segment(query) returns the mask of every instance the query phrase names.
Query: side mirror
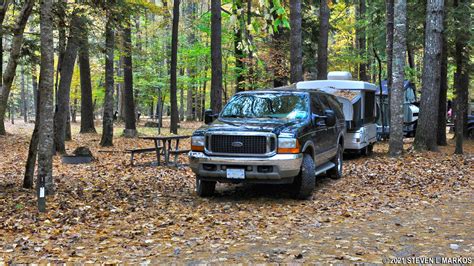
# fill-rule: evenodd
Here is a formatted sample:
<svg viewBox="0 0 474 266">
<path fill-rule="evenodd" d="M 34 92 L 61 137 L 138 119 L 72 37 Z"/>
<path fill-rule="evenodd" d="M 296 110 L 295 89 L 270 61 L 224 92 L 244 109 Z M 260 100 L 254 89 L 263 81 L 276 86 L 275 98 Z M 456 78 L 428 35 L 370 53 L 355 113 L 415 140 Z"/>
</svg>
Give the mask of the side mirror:
<svg viewBox="0 0 474 266">
<path fill-rule="evenodd" d="M 330 127 L 331 127 L 335 125 L 336 123 L 336 119 L 335 114 L 333 110 L 327 109 L 329 110 L 325 110 L 325 114 L 326 118 L 325 117 L 326 125 Z"/>
<path fill-rule="evenodd" d="M 216 115 L 213 114 L 212 110 L 208 109 L 209 110 L 205 110 L 204 115 L 204 120 L 205 124 L 211 124 L 216 116 Z"/>
</svg>

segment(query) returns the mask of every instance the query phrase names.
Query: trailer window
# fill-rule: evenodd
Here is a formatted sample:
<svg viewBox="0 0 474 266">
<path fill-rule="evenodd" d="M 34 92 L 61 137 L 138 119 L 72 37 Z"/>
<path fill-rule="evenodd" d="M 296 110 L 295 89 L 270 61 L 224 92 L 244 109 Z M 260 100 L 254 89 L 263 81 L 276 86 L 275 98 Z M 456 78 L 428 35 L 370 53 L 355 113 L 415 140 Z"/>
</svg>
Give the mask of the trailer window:
<svg viewBox="0 0 474 266">
<path fill-rule="evenodd" d="M 374 111 L 375 105 L 375 92 L 370 92 L 366 91 L 365 93 L 365 97 L 364 116 L 364 122 L 367 123 L 371 123 L 375 122 L 375 109 Z"/>
<path fill-rule="evenodd" d="M 353 101 L 353 120 L 351 126 L 351 128 L 358 128 L 362 126 L 363 126 L 363 119 L 361 114 L 361 110 L 362 104 L 361 105 L 362 99 L 360 96 L 354 103 Z"/>
</svg>

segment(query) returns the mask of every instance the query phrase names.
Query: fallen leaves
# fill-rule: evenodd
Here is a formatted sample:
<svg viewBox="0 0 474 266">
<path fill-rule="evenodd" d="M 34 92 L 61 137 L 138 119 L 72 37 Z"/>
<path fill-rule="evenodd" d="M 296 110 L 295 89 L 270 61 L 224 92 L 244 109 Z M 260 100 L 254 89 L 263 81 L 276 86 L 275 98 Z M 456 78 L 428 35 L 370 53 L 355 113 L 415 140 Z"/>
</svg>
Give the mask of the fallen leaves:
<svg viewBox="0 0 474 266">
<path fill-rule="evenodd" d="M 452 156 L 450 152 L 430 153 L 408 153 L 397 159 L 386 157 L 387 144 L 378 144 L 372 157 L 345 156 L 344 177 L 336 181 L 325 178 L 319 178 L 313 199 L 309 201 L 292 200 L 287 186 L 218 185 L 216 198 L 200 199 L 194 193 L 194 175 L 188 167 L 178 169 L 146 165 L 155 158 L 153 154 L 138 157 L 138 166 L 130 167 L 128 155 L 121 153 L 99 153 L 98 136 L 93 134 L 74 135 L 75 141 L 67 144 L 70 151 L 79 146 L 89 146 L 97 160 L 88 165 L 63 165 L 56 157 L 54 163 L 56 193 L 47 199 L 48 213 L 37 214 L 35 192 L 20 188 L 30 133 L 0 138 L 1 151 L 8 150 L 0 163 L 0 255 L 6 262 L 15 257 L 17 262 L 69 262 L 142 262 L 144 257 L 151 262 L 197 261 L 210 262 L 298 262 L 379 261 L 384 253 L 396 251 L 406 241 L 418 241 L 428 234 L 430 240 L 438 237 L 446 231 L 441 226 L 446 223 L 446 214 L 435 214 L 436 208 L 452 198 L 461 197 L 472 191 L 473 155 Z M 131 147 L 149 147 L 151 142 L 135 139 L 116 138 L 114 150 L 124 150 Z M 450 245 L 453 241 L 444 243 L 444 250 L 463 252 L 464 243 L 454 250 Z M 432 228 L 418 231 L 417 221 Z M 411 216 L 415 211 L 426 213 L 426 217 Z M 180 162 L 186 163 L 186 157 L 181 155 Z M 454 240 L 465 238 L 461 233 Z M 190 143 L 182 142 L 184 148 Z"/>
</svg>

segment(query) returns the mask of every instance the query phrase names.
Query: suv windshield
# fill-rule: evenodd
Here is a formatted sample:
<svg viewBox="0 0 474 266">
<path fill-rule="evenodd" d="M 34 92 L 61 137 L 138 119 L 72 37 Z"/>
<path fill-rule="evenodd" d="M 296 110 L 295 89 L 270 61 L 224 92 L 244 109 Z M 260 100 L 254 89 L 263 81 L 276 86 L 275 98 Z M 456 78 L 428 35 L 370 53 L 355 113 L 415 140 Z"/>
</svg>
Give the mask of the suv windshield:
<svg viewBox="0 0 474 266">
<path fill-rule="evenodd" d="M 291 120 L 308 118 L 308 104 L 305 96 L 301 94 L 263 93 L 256 93 L 254 94 L 239 94 L 233 97 L 224 108 L 221 114 L 221 117 L 226 118 L 263 118 L 286 119 Z"/>
</svg>

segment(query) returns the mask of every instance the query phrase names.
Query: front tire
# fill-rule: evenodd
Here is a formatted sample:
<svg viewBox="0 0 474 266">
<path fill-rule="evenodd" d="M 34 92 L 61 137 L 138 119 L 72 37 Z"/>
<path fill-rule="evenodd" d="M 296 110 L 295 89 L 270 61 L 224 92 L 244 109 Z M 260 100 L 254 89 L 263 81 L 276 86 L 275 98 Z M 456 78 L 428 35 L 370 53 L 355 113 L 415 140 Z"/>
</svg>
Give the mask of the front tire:
<svg viewBox="0 0 474 266">
<path fill-rule="evenodd" d="M 302 163 L 300 173 L 297 177 L 294 183 L 294 197 L 298 199 L 308 199 L 312 194 L 314 190 L 315 184 L 315 164 L 313 158 L 308 154 L 304 154 Z"/>
<path fill-rule="evenodd" d="M 334 167 L 327 172 L 329 177 L 333 179 L 338 179 L 342 177 L 343 161 L 343 150 L 342 145 L 338 144 L 338 148 L 336 156 L 331 160 L 335 165 L 335 167 Z"/>
<path fill-rule="evenodd" d="M 206 181 L 202 180 L 198 177 L 196 177 L 196 192 L 198 196 L 203 197 L 209 197 L 213 195 L 215 191 L 216 182 L 212 181 Z"/>
<path fill-rule="evenodd" d="M 467 138 L 471 140 L 474 140 L 474 129 L 472 128 L 468 130 Z"/>
</svg>

